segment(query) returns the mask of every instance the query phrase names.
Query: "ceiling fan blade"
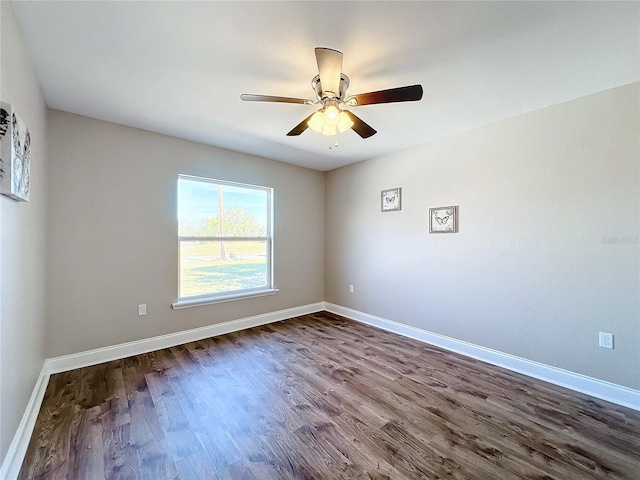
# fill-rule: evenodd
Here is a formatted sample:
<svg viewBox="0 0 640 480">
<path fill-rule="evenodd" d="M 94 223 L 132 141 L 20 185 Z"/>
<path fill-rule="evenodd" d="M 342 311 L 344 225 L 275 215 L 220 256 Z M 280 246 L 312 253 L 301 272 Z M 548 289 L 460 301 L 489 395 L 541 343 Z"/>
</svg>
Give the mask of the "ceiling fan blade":
<svg viewBox="0 0 640 480">
<path fill-rule="evenodd" d="M 351 106 L 358 106 L 372 104 L 388 103 L 412 101 L 417 101 L 421 99 L 423 94 L 423 89 L 421 85 L 416 85 L 400 87 L 361 94 L 351 96 L 346 99 L 346 103 Z"/>
<path fill-rule="evenodd" d="M 316 102 L 309 100 L 297 98 L 288 97 L 274 96 L 251 94 L 242 94 L 240 98 L 244 101 L 250 101 L 273 102 L 285 103 L 302 104 L 315 104 Z"/>
<path fill-rule="evenodd" d="M 343 53 L 336 50 L 322 47 L 316 47 L 315 52 L 322 91 L 321 96 L 336 97 L 340 94 L 340 79 L 342 71 L 342 67 Z"/>
<path fill-rule="evenodd" d="M 351 127 L 357 134 L 363 138 L 368 138 L 372 136 L 378 132 L 358 117 L 349 111 L 345 110 L 344 111 L 349 117 L 353 122 L 353 126 Z"/>
<path fill-rule="evenodd" d="M 308 122 L 314 114 L 316 112 L 314 112 L 297 125 L 289 132 L 288 131 L 287 136 L 297 136 L 304 132 L 308 127 Z"/>
</svg>

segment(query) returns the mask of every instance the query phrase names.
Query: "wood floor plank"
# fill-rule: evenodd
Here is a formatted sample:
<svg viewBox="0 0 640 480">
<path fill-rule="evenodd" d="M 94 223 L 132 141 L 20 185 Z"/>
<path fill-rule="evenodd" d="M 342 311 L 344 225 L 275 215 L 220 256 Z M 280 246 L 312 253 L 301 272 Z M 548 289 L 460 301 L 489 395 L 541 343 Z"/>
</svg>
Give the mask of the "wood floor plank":
<svg viewBox="0 0 640 480">
<path fill-rule="evenodd" d="M 128 385 L 127 394 L 131 422 L 130 433 L 136 455 L 139 474 L 140 479 L 150 480 L 163 478 L 176 480 L 179 478 L 172 458 L 171 458 L 160 420 L 146 382 L 145 375 L 147 371 L 152 370 L 150 358 L 146 354 L 132 358 L 129 362 L 125 362 L 127 366 L 124 371 L 125 385 Z"/>
<path fill-rule="evenodd" d="M 356 479 L 400 480 L 419 479 L 599 479 L 640 480 L 640 412 L 621 407 L 325 312 L 317 313 L 51 376 L 19 479 L 279 480 Z"/>
<path fill-rule="evenodd" d="M 218 477 L 216 476 L 203 451 L 198 451 L 190 456 L 178 459 L 175 463 L 176 467 L 181 478 L 205 480 L 218 480 Z"/>
<path fill-rule="evenodd" d="M 238 461 L 228 467 L 222 471 L 218 472 L 217 477 L 218 480 L 258 480 L 250 469 L 242 461 Z"/>
<path fill-rule="evenodd" d="M 35 460 L 23 465 L 21 474 L 26 478 L 41 479 L 67 479 L 69 464 L 70 438 L 74 420 L 80 408 L 74 404 L 82 373 L 77 371 L 51 375 L 39 415 L 40 420 L 33 432 L 30 445 L 32 445 L 31 454 Z"/>
<path fill-rule="evenodd" d="M 174 461 L 189 457 L 201 451 L 202 447 L 197 439 L 183 408 L 170 383 L 171 376 L 167 376 L 153 371 L 145 376 L 158 417 L 170 453 Z"/>
<path fill-rule="evenodd" d="M 135 480 L 140 478 L 139 470 L 136 452 L 131 436 L 131 423 L 125 423 L 112 429 L 107 429 L 102 432 L 102 437 L 104 461 L 104 477 L 108 480 Z"/>
<path fill-rule="evenodd" d="M 80 415 L 81 419 L 78 428 L 77 434 L 71 448 L 72 452 L 70 456 L 73 460 L 70 465 L 68 478 L 90 478 L 97 472 L 99 475 L 104 473 L 104 458 L 102 438 L 102 426 L 99 420 L 100 412 L 100 407 L 96 406 L 85 410 Z"/>
</svg>

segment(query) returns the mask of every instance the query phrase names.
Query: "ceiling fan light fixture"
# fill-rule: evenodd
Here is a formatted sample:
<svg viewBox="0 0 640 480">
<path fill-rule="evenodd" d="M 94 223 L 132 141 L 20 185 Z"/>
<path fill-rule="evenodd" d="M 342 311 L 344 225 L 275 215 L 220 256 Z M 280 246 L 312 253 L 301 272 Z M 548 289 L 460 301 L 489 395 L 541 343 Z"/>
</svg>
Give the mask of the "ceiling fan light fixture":
<svg viewBox="0 0 640 480">
<path fill-rule="evenodd" d="M 323 127 L 322 131 L 322 135 L 329 136 L 335 136 L 337 133 L 337 127 L 335 126 L 325 124 Z"/>
<path fill-rule="evenodd" d="M 308 121 L 307 123 L 308 127 L 315 131 L 324 135 L 330 136 L 335 135 L 339 132 L 341 133 L 351 129 L 354 123 L 348 114 L 334 105 L 329 105 L 314 113 Z"/>
<path fill-rule="evenodd" d="M 338 125 L 339 119 L 339 112 L 338 108 L 334 105 L 329 105 L 324 108 L 324 123 L 325 125 L 334 127 Z"/>
<path fill-rule="evenodd" d="M 324 123 L 324 114 L 322 109 L 313 114 L 307 123 L 308 127 L 317 132 L 321 134 L 323 129 Z"/>
<path fill-rule="evenodd" d="M 344 111 L 340 111 L 339 115 L 339 119 L 337 127 L 339 131 L 341 133 L 350 129 L 351 129 L 354 124 L 354 123 L 348 114 Z"/>
</svg>

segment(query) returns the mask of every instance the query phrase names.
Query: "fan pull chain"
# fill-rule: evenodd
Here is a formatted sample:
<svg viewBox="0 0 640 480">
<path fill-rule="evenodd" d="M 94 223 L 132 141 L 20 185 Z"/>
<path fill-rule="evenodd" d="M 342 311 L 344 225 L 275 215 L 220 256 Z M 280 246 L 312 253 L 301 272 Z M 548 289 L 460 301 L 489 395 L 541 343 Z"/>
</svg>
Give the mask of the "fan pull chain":
<svg viewBox="0 0 640 480">
<path fill-rule="evenodd" d="M 335 140 L 335 144 L 330 143 L 329 145 L 329 149 L 336 148 L 339 146 L 338 141 L 338 132 L 336 129 Z"/>
</svg>

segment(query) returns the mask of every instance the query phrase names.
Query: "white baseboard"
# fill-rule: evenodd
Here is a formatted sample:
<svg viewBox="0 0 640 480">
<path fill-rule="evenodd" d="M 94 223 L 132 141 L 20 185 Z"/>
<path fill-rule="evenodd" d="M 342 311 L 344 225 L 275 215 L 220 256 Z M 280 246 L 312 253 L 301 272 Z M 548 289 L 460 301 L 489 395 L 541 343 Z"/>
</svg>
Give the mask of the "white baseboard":
<svg viewBox="0 0 640 480">
<path fill-rule="evenodd" d="M 234 332 L 303 315 L 320 311 L 324 309 L 324 302 L 316 303 L 287 309 L 202 327 L 120 344 L 48 359 L 45 362 L 48 372 L 52 374 L 93 365 L 153 351 L 207 338 Z"/>
<path fill-rule="evenodd" d="M 516 372 L 601 399 L 629 408 L 640 411 L 640 391 L 526 359 L 441 335 L 404 324 L 372 315 L 356 310 L 326 302 L 324 310 L 370 325 L 408 337 Z"/>
<path fill-rule="evenodd" d="M 310 304 L 198 328 L 150 338 L 63 356 L 46 358 L 22 419 L 0 468 L 0 480 L 14 480 L 18 476 L 47 387 L 50 375 L 78 368 L 84 367 L 178 345 L 211 337 L 234 332 L 324 310 L 324 302 L 319 302 L 314 304 Z"/>
<path fill-rule="evenodd" d="M 12 480 L 17 478 L 29 443 L 46 390 L 50 375 L 46 368 L 44 363 L 29 400 L 23 416 L 5 457 L 0 467 L 0 479 L 7 480 Z"/>
</svg>

